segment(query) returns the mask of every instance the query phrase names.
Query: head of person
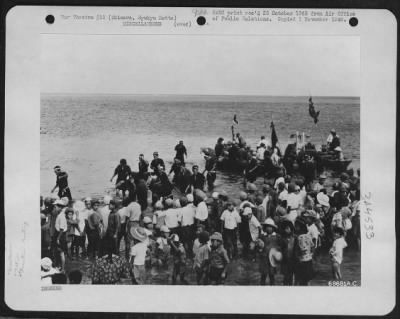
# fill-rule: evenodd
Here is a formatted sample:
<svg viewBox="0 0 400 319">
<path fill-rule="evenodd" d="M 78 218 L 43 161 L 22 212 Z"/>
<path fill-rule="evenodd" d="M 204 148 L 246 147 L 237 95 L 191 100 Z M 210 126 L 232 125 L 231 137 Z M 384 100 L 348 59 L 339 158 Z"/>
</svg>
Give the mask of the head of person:
<svg viewBox="0 0 400 319">
<path fill-rule="evenodd" d="M 271 234 L 278 229 L 273 219 L 272 218 L 268 218 L 264 221 L 263 226 L 263 228 L 267 234 Z"/>
<path fill-rule="evenodd" d="M 194 202 L 194 198 L 193 194 L 188 194 L 186 197 L 189 204 Z"/>
<path fill-rule="evenodd" d="M 261 143 L 260 146 L 260 148 L 265 148 L 267 146 L 263 143 Z"/>
<path fill-rule="evenodd" d="M 173 199 L 169 198 L 168 197 L 165 201 L 165 203 L 164 203 L 167 209 L 172 208 L 174 204 L 174 203 Z"/>
<path fill-rule="evenodd" d="M 288 220 L 283 222 L 282 222 L 281 226 L 282 226 L 283 235 L 285 236 L 289 236 L 293 234 L 294 232 L 294 226 L 292 222 Z"/>
<path fill-rule="evenodd" d="M 216 232 L 212 234 L 210 238 L 211 242 L 211 247 L 215 249 L 221 246 L 223 242 L 223 239 L 221 234 L 222 233 Z"/>
<path fill-rule="evenodd" d="M 68 275 L 70 285 L 71 284 L 80 284 L 82 280 L 82 272 L 79 270 L 72 270 Z"/>
<path fill-rule="evenodd" d="M 224 140 L 221 136 L 219 139 L 218 137 L 217 143 L 219 144 L 223 144 Z"/>
<path fill-rule="evenodd" d="M 333 129 L 329 132 L 333 135 L 331 136 L 336 136 L 336 131 L 337 130 Z"/>
<path fill-rule="evenodd" d="M 284 190 L 285 188 L 285 183 L 281 182 L 278 184 L 278 189 L 280 192 Z"/>
<path fill-rule="evenodd" d="M 245 207 L 243 212 L 243 216 L 249 220 L 251 219 L 253 215 L 252 213 L 252 209 L 249 207 Z"/>
<path fill-rule="evenodd" d="M 57 176 L 61 171 L 61 167 L 58 165 L 57 165 L 53 168 L 54 170 L 54 172 Z"/>
<path fill-rule="evenodd" d="M 334 227 L 333 232 L 333 238 L 336 239 L 340 238 L 340 237 L 344 236 L 344 232 L 343 228 L 339 227 Z"/>
<path fill-rule="evenodd" d="M 187 197 L 182 197 L 179 199 L 180 205 L 181 207 L 185 207 L 188 203 L 188 201 Z"/>
<path fill-rule="evenodd" d="M 74 211 L 72 208 L 67 208 L 65 211 L 65 215 L 67 220 L 71 220 L 73 219 Z"/>
<path fill-rule="evenodd" d="M 240 137 L 240 133 L 236 133 L 236 137 Z"/>
<path fill-rule="evenodd" d="M 208 232 L 207 231 L 203 231 L 199 233 L 198 237 L 200 244 L 202 244 L 203 245 L 208 243 L 209 239 L 209 237 L 210 237 Z"/>
<path fill-rule="evenodd" d="M 181 139 L 179 142 L 180 145 L 183 145 L 183 141 Z"/>
<path fill-rule="evenodd" d="M 57 273 L 52 276 L 52 284 L 67 284 L 67 278 L 65 274 L 61 273 Z"/>
<path fill-rule="evenodd" d="M 126 159 L 121 159 L 120 162 L 121 167 L 122 166 L 126 166 L 127 164 L 127 163 Z"/>
<path fill-rule="evenodd" d="M 165 225 L 163 225 L 163 227 L 162 225 L 160 229 L 161 235 L 162 237 L 167 238 L 169 237 L 170 233 L 170 232 L 169 228 Z"/>
<path fill-rule="evenodd" d="M 94 199 L 91 204 L 94 211 L 97 211 L 99 209 L 100 205 L 100 204 L 99 200 L 95 199 Z M 112 200 L 109 200 L 109 204 L 111 201 Z"/>
<path fill-rule="evenodd" d="M 199 169 L 198 165 L 193 165 L 192 170 L 192 171 L 194 175 L 198 174 Z"/>
<path fill-rule="evenodd" d="M 58 199 L 60 200 L 56 200 L 54 203 L 54 207 L 57 212 L 59 212 L 65 207 L 66 207 L 65 203 L 62 200 Z"/>
<path fill-rule="evenodd" d="M 90 197 L 86 197 L 84 200 L 84 202 L 86 209 L 91 209 L 92 207 L 92 199 Z"/>
<path fill-rule="evenodd" d="M 263 185 L 263 191 L 264 195 L 266 195 L 271 191 L 272 187 L 270 183 L 267 183 Z"/>
<path fill-rule="evenodd" d="M 144 160 L 144 154 L 140 154 L 139 156 L 139 160 Z"/>
<path fill-rule="evenodd" d="M 157 167 L 159 172 L 164 172 L 165 170 L 164 165 L 163 167 L 160 163 Z"/>
<path fill-rule="evenodd" d="M 303 217 L 298 217 L 295 222 L 295 228 L 296 234 L 300 235 L 309 233 L 308 232 L 308 230 L 306 222 Z"/>
<path fill-rule="evenodd" d="M 108 204 L 110 211 L 115 211 L 117 208 L 117 204 L 116 200 L 112 199 L 114 200 L 110 200 L 109 205 Z"/>
<path fill-rule="evenodd" d="M 239 198 L 242 202 L 243 201 L 247 200 L 248 196 L 246 192 L 242 191 L 239 193 Z"/>
<path fill-rule="evenodd" d="M 319 177 L 319 183 L 322 185 L 325 183 L 327 176 L 323 174 L 322 173 Z"/>
<path fill-rule="evenodd" d="M 53 265 L 52 260 L 50 258 L 46 257 L 44 257 L 41 261 L 41 270 L 44 271 L 50 271 Z"/>
<path fill-rule="evenodd" d="M 261 138 L 261 140 L 265 140 L 265 136 L 261 136 L 260 140 Z"/>
<path fill-rule="evenodd" d="M 159 153 L 158 152 L 154 152 L 153 154 L 153 158 L 156 159 L 159 157 Z"/>
<path fill-rule="evenodd" d="M 205 230 L 205 226 L 203 224 L 199 224 L 196 229 L 196 236 L 199 237 L 200 233 L 204 232 Z"/>
<path fill-rule="evenodd" d="M 152 230 L 153 228 L 153 224 L 151 218 L 149 216 L 145 216 L 143 219 L 143 224 L 146 229 L 148 229 Z"/>
<path fill-rule="evenodd" d="M 226 205 L 227 210 L 232 212 L 234 209 L 234 205 L 232 201 L 228 201 L 227 206 Z"/>
</svg>

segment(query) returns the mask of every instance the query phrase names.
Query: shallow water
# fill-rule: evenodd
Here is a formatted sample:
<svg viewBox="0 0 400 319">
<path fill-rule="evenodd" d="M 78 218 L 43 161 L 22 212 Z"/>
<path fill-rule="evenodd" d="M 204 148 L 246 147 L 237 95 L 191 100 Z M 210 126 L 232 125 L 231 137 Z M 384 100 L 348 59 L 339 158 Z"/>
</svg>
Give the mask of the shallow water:
<svg viewBox="0 0 400 319">
<path fill-rule="evenodd" d="M 308 113 L 308 97 L 185 96 L 75 95 L 41 95 L 41 192 L 45 197 L 54 185 L 55 177 L 52 168 L 56 165 L 61 165 L 69 174 L 69 182 L 73 197 L 100 196 L 112 191 L 114 185 L 109 182 L 115 168 L 121 158 L 126 158 L 132 169 L 137 170 L 138 155 L 144 152 L 146 159 L 151 160 L 153 151 L 157 150 L 166 162 L 168 170 L 175 153 L 173 149 L 179 140 L 183 139 L 188 151 L 188 165 L 199 164 L 201 170 L 205 165 L 199 149 L 205 146 L 214 146 L 217 138 L 221 136 L 227 140 L 231 138 L 232 115 L 236 114 L 239 122 L 238 129 L 250 145 L 254 146 L 262 135 L 270 136 L 270 121 L 274 121 L 280 144 L 285 147 L 290 140 L 289 135 L 297 131 L 312 135 L 311 142 L 319 145 L 325 141 L 330 129 L 335 128 L 340 136 L 345 157 L 352 159 L 351 167 L 359 167 L 360 132 L 360 105 L 359 98 L 331 97 L 313 97 L 316 109 L 321 111 L 318 125 L 314 125 Z M 237 175 L 219 173 L 216 182 L 216 191 L 222 187 L 229 192 L 238 192 L 241 180 Z"/>
</svg>

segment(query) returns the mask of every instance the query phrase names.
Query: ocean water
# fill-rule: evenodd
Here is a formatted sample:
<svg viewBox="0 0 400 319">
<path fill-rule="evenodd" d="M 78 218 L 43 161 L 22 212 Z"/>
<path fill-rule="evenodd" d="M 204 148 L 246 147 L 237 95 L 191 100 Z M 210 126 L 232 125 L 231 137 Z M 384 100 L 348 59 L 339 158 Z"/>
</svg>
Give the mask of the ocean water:
<svg viewBox="0 0 400 319">
<path fill-rule="evenodd" d="M 174 149 L 179 140 L 183 140 L 188 150 L 188 165 L 197 164 L 203 169 L 205 163 L 200 152 L 201 147 L 214 146 L 218 137 L 223 137 L 227 140 L 231 139 L 231 126 L 234 113 L 239 121 L 237 129 L 250 145 L 255 146 L 261 135 L 271 136 L 270 121 L 274 121 L 280 145 L 284 149 L 290 140 L 290 134 L 299 131 L 311 135 L 310 141 L 318 146 L 325 142 L 330 130 L 334 127 L 340 136 L 345 157 L 353 160 L 350 167 L 359 168 L 360 150 L 360 99 L 351 97 L 313 97 L 316 110 L 320 110 L 319 122 L 316 126 L 308 113 L 308 97 L 220 96 L 90 95 L 41 95 L 41 194 L 47 196 L 55 183 L 54 166 L 61 165 L 69 174 L 69 182 L 73 197 L 78 198 L 86 196 L 102 196 L 113 191 L 113 184 L 109 180 L 121 158 L 126 158 L 132 169 L 137 170 L 139 153 L 144 153 L 146 159 L 151 160 L 153 151 L 158 151 L 166 163 L 168 171 L 175 154 Z M 237 175 L 218 173 L 216 184 L 216 190 L 223 188 L 234 193 L 240 189 L 241 178 Z"/>
</svg>

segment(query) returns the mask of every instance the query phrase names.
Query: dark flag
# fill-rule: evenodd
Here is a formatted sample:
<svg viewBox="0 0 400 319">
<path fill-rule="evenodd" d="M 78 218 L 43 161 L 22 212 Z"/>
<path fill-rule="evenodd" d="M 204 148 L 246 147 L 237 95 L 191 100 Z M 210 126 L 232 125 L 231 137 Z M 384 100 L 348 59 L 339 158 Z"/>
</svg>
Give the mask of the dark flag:
<svg viewBox="0 0 400 319">
<path fill-rule="evenodd" d="M 309 112 L 310 116 L 314 119 L 314 123 L 317 124 L 318 120 L 318 118 L 320 111 L 316 112 L 314 106 L 314 104 L 312 100 L 312 98 L 310 95 L 309 100 Z"/>
<path fill-rule="evenodd" d="M 275 147 L 278 141 L 278 139 L 275 129 L 274 123 L 272 121 L 270 126 L 272 131 L 271 134 L 271 141 L 272 147 Z"/>
<path fill-rule="evenodd" d="M 233 124 L 239 125 L 238 124 L 238 122 L 236 114 L 235 113 L 233 120 Z"/>
</svg>

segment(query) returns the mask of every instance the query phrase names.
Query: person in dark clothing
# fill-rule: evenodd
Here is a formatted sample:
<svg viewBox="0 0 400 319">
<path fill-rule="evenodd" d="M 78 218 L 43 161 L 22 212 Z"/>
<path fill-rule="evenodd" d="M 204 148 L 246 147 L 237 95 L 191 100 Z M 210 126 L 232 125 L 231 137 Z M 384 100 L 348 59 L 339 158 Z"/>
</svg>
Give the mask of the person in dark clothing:
<svg viewBox="0 0 400 319">
<path fill-rule="evenodd" d="M 56 175 L 56 184 L 52 190 L 51 191 L 52 194 L 54 192 L 57 187 L 58 189 L 58 194 L 59 198 L 66 197 L 71 201 L 72 197 L 70 189 L 68 185 L 68 174 L 64 171 L 62 171 L 60 165 L 59 167 L 58 165 L 54 167 L 54 171 Z"/>
<path fill-rule="evenodd" d="M 214 149 L 215 153 L 215 155 L 218 159 L 218 157 L 223 155 L 224 147 L 224 143 L 223 145 L 224 139 L 220 137 L 219 139 L 218 137 L 217 144 L 216 144 Z"/>
<path fill-rule="evenodd" d="M 149 165 L 148 161 L 144 159 L 144 155 L 142 154 L 140 154 L 139 157 L 139 161 L 138 165 L 139 171 L 138 177 L 139 179 L 142 178 L 145 180 L 147 180 L 148 176 L 148 171 Z"/>
<path fill-rule="evenodd" d="M 192 171 L 193 173 L 190 179 L 190 188 L 191 186 L 193 190 L 198 189 L 202 190 L 204 189 L 205 179 L 204 175 L 200 173 L 199 174 L 199 169 L 198 165 L 194 165 L 192 168 Z"/>
<path fill-rule="evenodd" d="M 153 160 L 151 162 L 150 167 L 153 171 L 156 175 L 157 174 L 159 165 L 160 166 L 165 167 L 165 165 L 163 159 L 159 158 L 159 154 L 158 152 L 154 152 L 153 155 Z"/>
<path fill-rule="evenodd" d="M 128 191 L 128 199 L 132 201 L 132 200 L 136 200 L 136 188 L 135 179 L 133 175 L 132 174 L 127 182 L 126 180 L 126 191 Z M 137 179 L 139 176 L 141 175 L 137 175 Z"/>
<path fill-rule="evenodd" d="M 204 157 L 205 161 L 206 159 L 205 168 L 202 174 L 204 175 L 207 171 L 206 178 L 209 190 L 213 189 L 215 180 L 216 180 L 216 162 L 214 158 L 210 156 L 206 155 Z"/>
<path fill-rule="evenodd" d="M 126 159 L 121 159 L 119 165 L 115 168 L 114 173 L 110 180 L 111 183 L 116 175 L 117 176 L 116 185 L 116 190 L 122 192 L 123 197 L 125 196 L 126 186 L 126 182 L 130 175 L 132 174 L 130 166 L 127 165 L 127 163 Z"/>
<path fill-rule="evenodd" d="M 253 154 L 253 156 L 249 158 L 245 171 L 245 179 L 244 184 L 247 182 L 253 183 L 256 180 L 258 172 L 259 167 L 257 162 L 255 154 Z"/>
<path fill-rule="evenodd" d="M 117 212 L 118 208 L 117 203 L 113 200 L 111 200 L 109 204 L 110 213 L 108 217 L 108 225 L 107 230 L 105 236 L 103 240 L 105 246 L 111 248 L 113 254 L 119 255 L 118 246 L 119 248 L 118 241 L 118 237 L 120 230 L 121 224 L 121 220 L 120 216 Z"/>
<path fill-rule="evenodd" d="M 172 165 L 168 174 L 169 177 L 173 172 L 174 174 L 174 176 L 172 182 L 176 184 L 178 179 L 179 175 L 181 172 L 182 163 L 181 160 L 176 157 L 175 157 Z"/>
<path fill-rule="evenodd" d="M 171 194 L 173 186 L 169 180 L 168 176 L 165 171 L 163 166 L 159 166 L 158 173 L 157 175 L 161 183 L 161 194 L 158 194 L 162 197 L 167 197 Z"/>
<path fill-rule="evenodd" d="M 176 154 L 175 158 L 179 159 L 182 165 L 184 166 L 185 164 L 185 154 L 187 158 L 187 150 L 183 143 L 182 139 L 175 147 Z"/>
<path fill-rule="evenodd" d="M 139 180 L 136 186 L 136 194 L 137 200 L 140 205 L 142 210 L 146 209 L 148 204 L 147 202 L 148 192 L 148 188 L 144 179 L 139 179 Z"/>
<path fill-rule="evenodd" d="M 310 156 L 306 154 L 304 160 L 301 164 L 300 166 L 300 170 L 305 179 L 305 183 L 307 191 L 308 190 L 310 190 L 313 182 L 316 178 L 316 166 L 314 160 Z"/>
<path fill-rule="evenodd" d="M 340 139 L 335 130 L 333 129 L 332 128 L 330 136 L 328 138 L 328 146 L 330 151 L 333 151 L 336 147 L 340 146 Z"/>
</svg>

